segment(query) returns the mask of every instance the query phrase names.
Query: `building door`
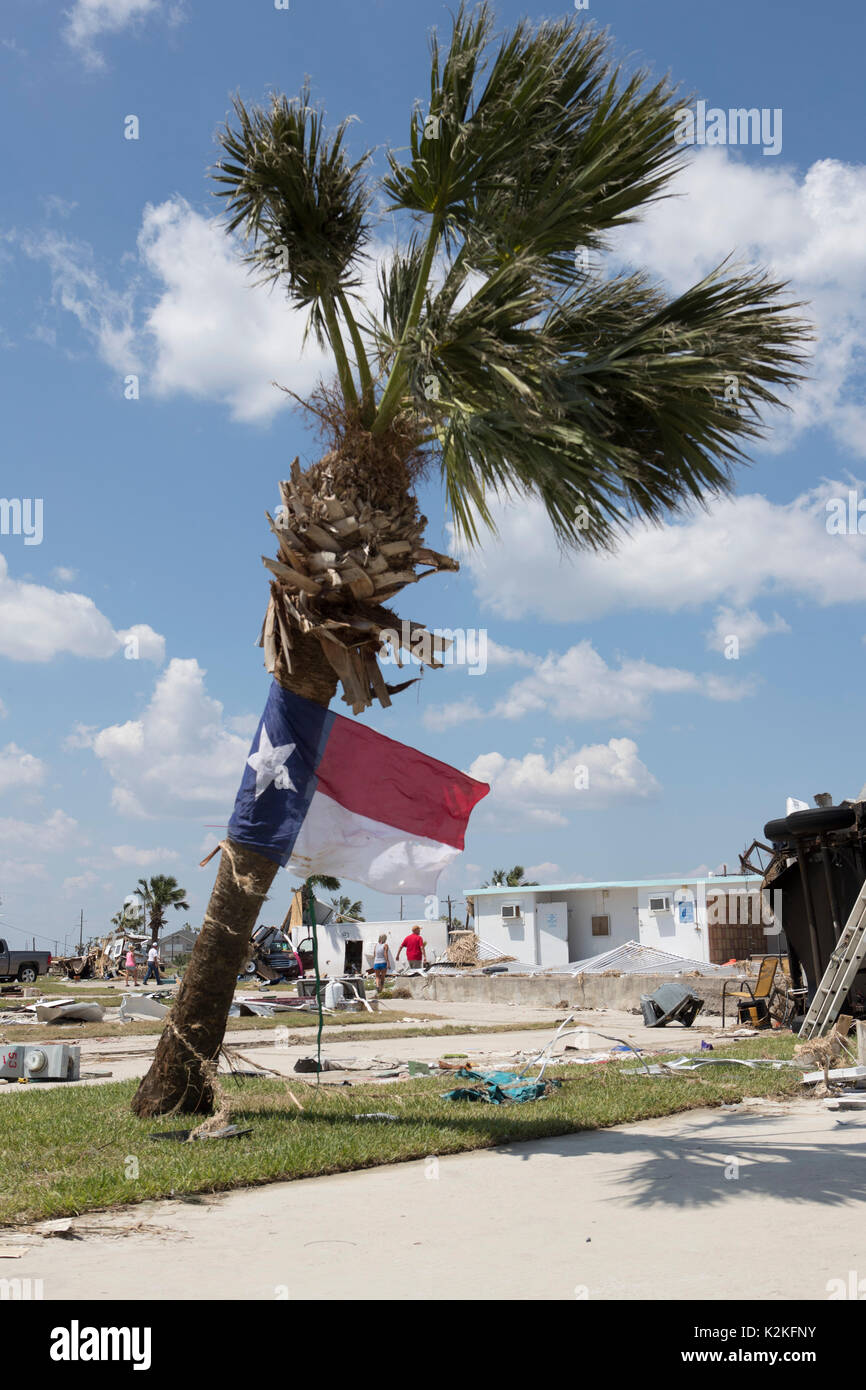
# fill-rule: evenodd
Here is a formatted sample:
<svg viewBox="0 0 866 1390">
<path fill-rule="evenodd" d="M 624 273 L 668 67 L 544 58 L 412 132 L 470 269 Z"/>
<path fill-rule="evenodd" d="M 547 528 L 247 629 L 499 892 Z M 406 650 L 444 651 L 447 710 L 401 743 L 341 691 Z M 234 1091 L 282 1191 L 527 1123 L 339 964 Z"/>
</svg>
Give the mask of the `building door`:
<svg viewBox="0 0 866 1390">
<path fill-rule="evenodd" d="M 569 959 L 567 905 L 565 901 L 536 904 L 535 911 L 538 947 L 537 963 L 542 966 L 554 966 L 568 963 Z"/>
</svg>

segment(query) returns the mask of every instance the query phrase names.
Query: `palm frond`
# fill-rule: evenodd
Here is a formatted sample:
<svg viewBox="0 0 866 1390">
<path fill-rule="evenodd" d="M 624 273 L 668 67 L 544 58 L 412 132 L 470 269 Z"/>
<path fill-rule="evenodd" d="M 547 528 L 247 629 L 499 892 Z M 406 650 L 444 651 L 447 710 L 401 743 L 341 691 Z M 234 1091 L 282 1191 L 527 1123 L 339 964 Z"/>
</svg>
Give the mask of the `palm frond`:
<svg viewBox="0 0 866 1390">
<path fill-rule="evenodd" d="M 269 109 L 247 108 L 238 97 L 233 103 L 237 126 L 228 123 L 218 137 L 226 155 L 211 177 L 224 186 L 216 195 L 227 199 L 228 232 L 240 229 L 253 248 L 245 258 L 265 282 L 282 281 L 296 306 L 311 308 L 310 324 L 321 343 L 328 331 L 322 304 L 357 285 L 357 266 L 369 234 L 366 219 L 370 193 L 361 175 L 369 155 L 350 164 L 343 147 L 350 119 L 344 120 L 330 139 L 325 135 L 323 114 L 311 107 L 309 85 L 305 85 L 297 99 L 273 95 Z"/>
<path fill-rule="evenodd" d="M 537 331 L 536 381 L 525 371 L 526 395 L 500 398 L 488 408 L 472 408 L 486 393 L 477 371 L 469 375 L 469 389 L 464 391 L 452 358 L 450 387 L 455 405 L 448 419 L 442 462 L 446 486 L 459 531 L 476 541 L 478 520 L 491 525 L 490 497 L 538 495 L 562 543 L 606 547 L 635 515 L 656 521 L 673 509 L 706 500 L 730 487 L 733 465 L 745 462 L 744 445 L 762 435 L 765 410 L 782 405 L 783 393 L 800 378 L 809 329 L 791 313 L 799 306 L 785 300 L 786 286 L 753 269 L 729 275 L 722 266 L 694 287 L 671 300 L 637 274 L 585 285 L 554 307 Z"/>
</svg>

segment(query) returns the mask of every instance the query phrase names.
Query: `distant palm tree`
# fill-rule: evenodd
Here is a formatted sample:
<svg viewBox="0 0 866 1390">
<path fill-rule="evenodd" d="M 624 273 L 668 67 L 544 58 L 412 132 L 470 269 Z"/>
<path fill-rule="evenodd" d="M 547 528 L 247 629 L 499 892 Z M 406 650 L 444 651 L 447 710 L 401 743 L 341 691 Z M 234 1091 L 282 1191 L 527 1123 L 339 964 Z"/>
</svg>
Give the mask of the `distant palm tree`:
<svg viewBox="0 0 866 1390">
<path fill-rule="evenodd" d="M 150 929 L 152 941 L 156 945 L 160 931 L 164 927 L 166 909 L 171 907 L 177 910 L 189 910 L 185 889 L 180 887 L 174 876 L 156 875 L 147 880 L 141 878 L 138 882 L 138 892 L 144 905 L 145 910 L 150 909 Z"/>
<path fill-rule="evenodd" d="M 143 930 L 144 926 L 143 910 L 136 910 L 130 903 L 125 903 L 120 911 L 111 918 L 111 925 L 119 932 L 138 932 Z"/>
<path fill-rule="evenodd" d="M 794 315 L 783 286 L 759 269 L 719 267 L 676 296 L 641 273 L 594 272 L 612 234 L 661 197 L 690 155 L 677 144 L 683 97 L 667 79 L 617 68 L 609 35 L 571 15 L 495 35 L 492 8 L 456 9 L 449 43 L 431 40 L 432 60 L 422 81 L 430 106 L 415 108 L 383 179 L 369 156 L 347 153 L 350 117 L 330 133 L 306 86 L 294 99 L 275 92 L 264 107 L 235 103 L 214 177 L 225 200 L 226 230 L 245 237 L 247 263 L 308 317 L 309 331 L 330 354 L 337 373 L 302 401 L 322 433 L 323 452 L 305 471 L 297 459 L 280 485 L 281 504 L 270 520 L 280 554 L 265 559 L 271 593 L 260 639 L 266 668 L 282 688 L 327 708 L 339 687 L 355 715 L 411 683 L 388 684 L 378 663 L 400 625 L 391 603 L 407 584 L 459 564 L 427 546 L 417 487 L 425 474 L 438 480 L 457 535 L 472 546 L 494 522 L 500 500 L 538 500 L 563 547 L 610 549 L 636 519 L 657 521 L 728 492 L 766 413 L 800 377 L 808 331 Z M 139 1116 L 212 1107 L 208 1062 L 220 1053 L 238 969 L 279 863 L 248 845 L 228 840 L 186 982 L 132 1105 Z M 368 244 L 380 237 L 388 211 L 401 244 L 379 267 L 379 294 L 362 299 Z M 424 628 L 409 623 L 412 651 Z M 551 546 L 549 583 L 557 583 Z"/>
<path fill-rule="evenodd" d="M 341 896 L 330 900 L 335 910 L 337 923 L 345 920 L 364 921 L 363 912 L 363 903 L 359 900 L 353 901 L 347 896 Z"/>
<path fill-rule="evenodd" d="M 527 886 L 538 886 L 538 881 L 529 881 L 524 878 L 524 867 L 516 864 L 511 870 L 495 869 L 489 882 L 485 882 L 481 887 L 504 886 L 510 887 Z"/>
<path fill-rule="evenodd" d="M 316 889 L 321 889 L 328 892 L 339 892 L 342 881 L 332 876 L 321 874 L 313 874 L 304 880 L 303 884 L 297 885 L 293 891 L 296 895 L 300 891 L 303 922 L 305 926 L 311 926 L 310 913 L 310 898 L 316 896 Z"/>
<path fill-rule="evenodd" d="M 314 890 L 320 888 L 330 892 L 338 892 L 341 887 L 341 883 L 339 879 L 331 876 L 320 874 L 314 874 L 307 878 L 304 885 L 307 890 Z"/>
</svg>

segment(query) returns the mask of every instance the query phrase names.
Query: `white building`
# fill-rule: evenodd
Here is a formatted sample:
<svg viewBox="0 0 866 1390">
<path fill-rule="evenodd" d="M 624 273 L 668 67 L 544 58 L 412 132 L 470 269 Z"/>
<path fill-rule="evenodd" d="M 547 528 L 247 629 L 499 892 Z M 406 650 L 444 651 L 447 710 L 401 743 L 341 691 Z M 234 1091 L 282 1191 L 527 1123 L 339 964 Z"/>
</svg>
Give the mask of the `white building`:
<svg viewBox="0 0 866 1390">
<path fill-rule="evenodd" d="M 731 875 L 714 877 L 555 884 L 515 888 L 497 887 L 465 889 L 465 897 L 475 905 L 474 929 L 481 939 L 501 953 L 528 964 L 548 967 L 586 959 L 631 941 L 699 961 L 721 963 L 763 952 L 776 953 L 781 939 L 769 894 L 761 895 L 758 877 Z"/>
</svg>

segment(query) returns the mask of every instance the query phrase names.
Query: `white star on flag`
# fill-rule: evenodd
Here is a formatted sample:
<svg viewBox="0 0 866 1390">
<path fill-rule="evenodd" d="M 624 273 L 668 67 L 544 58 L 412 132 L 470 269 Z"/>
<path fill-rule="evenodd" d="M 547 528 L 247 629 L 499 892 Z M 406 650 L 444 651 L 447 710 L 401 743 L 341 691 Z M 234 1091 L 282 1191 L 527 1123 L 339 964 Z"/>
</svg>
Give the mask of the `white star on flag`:
<svg viewBox="0 0 866 1390">
<path fill-rule="evenodd" d="M 295 748 L 295 743 L 273 748 L 266 727 L 262 723 L 258 750 L 247 758 L 247 764 L 256 772 L 256 785 L 255 794 L 256 800 L 273 781 L 281 790 L 297 790 L 292 782 L 285 765 Z"/>
</svg>

